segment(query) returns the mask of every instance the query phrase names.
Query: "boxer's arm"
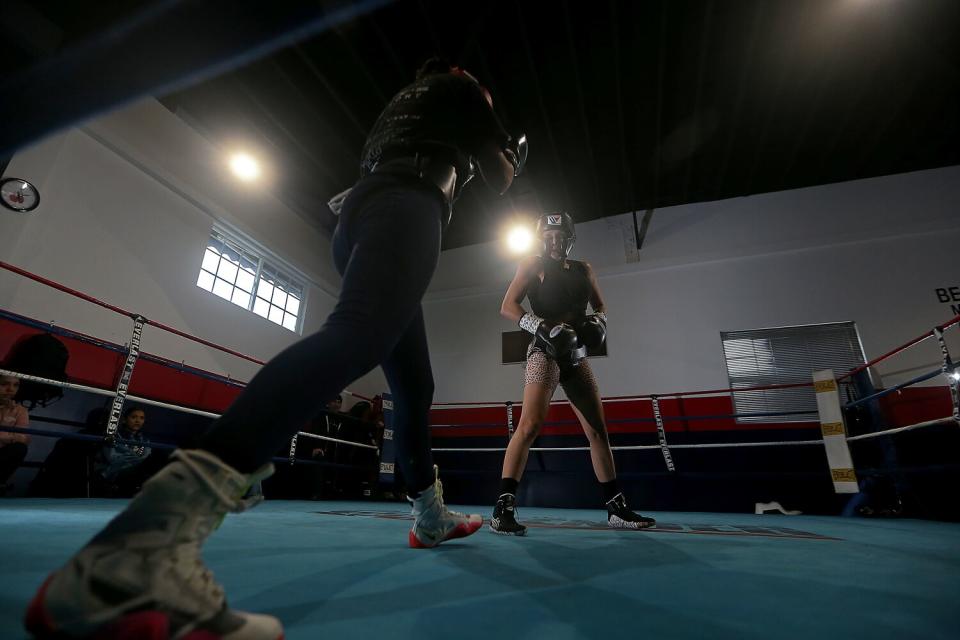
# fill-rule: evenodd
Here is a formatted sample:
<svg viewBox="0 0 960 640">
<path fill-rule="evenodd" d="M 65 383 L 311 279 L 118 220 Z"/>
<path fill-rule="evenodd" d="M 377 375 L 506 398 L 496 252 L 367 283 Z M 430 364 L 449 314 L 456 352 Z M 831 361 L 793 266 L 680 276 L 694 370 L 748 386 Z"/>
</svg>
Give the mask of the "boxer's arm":
<svg viewBox="0 0 960 640">
<path fill-rule="evenodd" d="M 591 307 L 594 313 L 598 313 L 605 314 L 606 309 L 596 276 L 590 264 L 585 262 L 584 264 L 590 285 L 590 294 L 589 298 Z"/>
<path fill-rule="evenodd" d="M 521 304 L 527 294 L 530 279 L 537 276 L 539 265 L 538 260 L 534 255 L 523 260 L 518 267 L 516 274 L 503 299 L 500 312 L 503 317 L 517 324 L 526 312 Z"/>
<path fill-rule="evenodd" d="M 477 156 L 477 161 L 483 181 L 501 196 L 511 185 L 514 177 L 514 165 L 509 161 L 504 153 L 492 140 L 482 146 Z"/>
<path fill-rule="evenodd" d="M 465 147 L 475 160 L 482 178 L 487 185 L 499 194 L 503 194 L 511 185 L 514 177 L 518 174 L 526 160 L 526 136 L 519 136 L 514 141 L 503 127 L 493 108 L 493 102 L 489 92 L 468 74 L 460 74 L 462 82 L 458 85 L 461 90 L 461 112 L 464 120 L 467 124 L 467 138 Z"/>
<path fill-rule="evenodd" d="M 587 317 L 577 328 L 577 332 L 582 343 L 592 349 L 599 349 L 605 340 L 607 331 L 607 319 L 605 311 L 605 306 L 596 277 L 590 264 L 583 262 L 590 285 L 590 303 L 594 313 Z"/>
</svg>

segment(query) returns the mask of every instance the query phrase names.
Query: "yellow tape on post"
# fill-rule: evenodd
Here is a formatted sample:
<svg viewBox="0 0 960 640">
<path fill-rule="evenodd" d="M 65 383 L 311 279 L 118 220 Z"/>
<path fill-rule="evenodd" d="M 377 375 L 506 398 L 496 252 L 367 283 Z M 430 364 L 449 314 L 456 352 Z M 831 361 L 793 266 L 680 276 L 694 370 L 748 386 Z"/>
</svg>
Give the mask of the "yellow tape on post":
<svg viewBox="0 0 960 640">
<path fill-rule="evenodd" d="M 847 442 L 837 383 L 832 370 L 825 370 L 812 373 L 823 439 L 834 487 L 836 493 L 858 493 L 859 489 L 854 466 Z"/>
<path fill-rule="evenodd" d="M 826 436 L 830 436 L 845 435 L 845 431 L 844 427 L 842 423 L 822 423 L 821 426 L 822 435 Z"/>
</svg>

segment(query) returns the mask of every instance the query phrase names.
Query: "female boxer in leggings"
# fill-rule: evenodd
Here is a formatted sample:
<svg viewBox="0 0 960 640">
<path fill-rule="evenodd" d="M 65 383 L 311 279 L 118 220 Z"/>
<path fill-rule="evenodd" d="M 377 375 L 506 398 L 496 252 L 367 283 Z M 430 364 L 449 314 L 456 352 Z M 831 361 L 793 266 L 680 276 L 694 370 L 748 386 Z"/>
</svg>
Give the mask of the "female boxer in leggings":
<svg viewBox="0 0 960 640">
<path fill-rule="evenodd" d="M 596 278 L 589 264 L 566 259 L 575 239 L 574 226 L 571 218 L 566 212 L 541 215 L 537 225 L 537 234 L 543 241 L 542 256 L 534 256 L 522 262 L 503 300 L 500 314 L 518 323 L 521 328 L 533 335 L 527 354 L 522 411 L 518 427 L 508 446 L 503 465 L 500 492 L 489 527 L 496 533 L 510 535 L 525 535 L 527 528 L 516 520 L 516 491 L 526 465 L 529 450 L 544 423 L 552 396 L 558 384 L 562 386 L 589 441 L 592 466 L 602 489 L 610 526 L 617 528 L 645 528 L 654 526 L 655 521 L 630 511 L 619 487 L 597 384 L 585 355 L 587 346 L 598 347 L 604 342 L 606 330 L 605 308 Z M 528 314 L 521 305 L 525 297 L 530 299 L 533 312 Z M 592 315 L 585 314 L 588 301 L 594 311 Z"/>
<path fill-rule="evenodd" d="M 337 305 L 320 330 L 272 358 L 193 450 L 175 450 L 170 464 L 150 480 L 125 510 L 44 583 L 28 609 L 26 625 L 37 638 L 65 637 L 250 640 L 282 639 L 282 625 L 274 617 L 238 612 L 228 607 L 223 590 L 200 559 L 200 546 L 228 512 L 243 509 L 246 488 L 272 473 L 272 454 L 323 408 L 324 401 L 381 364 L 394 397 L 397 464 L 402 468 L 413 504 L 414 524 L 407 537 L 411 547 L 432 547 L 446 540 L 472 534 L 483 524 L 480 514 L 463 515 L 446 509 L 431 454 L 427 420 L 434 387 L 420 302 L 438 262 L 442 230 L 450 216 L 453 202 L 478 165 L 482 179 L 498 193 L 504 192 L 521 169 L 525 155 L 524 137 L 509 137 L 494 114 L 492 98 L 474 77 L 435 59 L 424 65 L 416 80 L 393 97 L 373 127 L 364 148 L 361 177 L 344 200 L 332 243 L 335 263 L 343 278 Z M 331 535 L 318 528 L 316 536 Z"/>
</svg>

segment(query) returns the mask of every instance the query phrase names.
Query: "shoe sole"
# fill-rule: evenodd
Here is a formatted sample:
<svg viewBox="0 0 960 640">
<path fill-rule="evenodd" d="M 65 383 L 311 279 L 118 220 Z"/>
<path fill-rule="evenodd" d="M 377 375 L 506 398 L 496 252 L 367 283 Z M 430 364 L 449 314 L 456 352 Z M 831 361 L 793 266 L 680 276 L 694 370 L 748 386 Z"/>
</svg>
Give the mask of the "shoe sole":
<svg viewBox="0 0 960 640">
<path fill-rule="evenodd" d="M 100 628 L 84 637 L 90 640 L 118 640 L 122 638 L 136 638 L 140 640 L 167 640 L 171 637 L 168 615 L 157 611 L 140 611 L 125 616 Z M 58 628 L 45 606 L 46 593 L 53 578 L 52 574 L 45 581 L 29 604 L 25 618 L 25 627 L 33 637 L 42 640 L 62 640 L 69 637 L 75 637 Z M 219 638 L 206 632 L 192 632 L 183 639 L 202 640 Z"/>
<path fill-rule="evenodd" d="M 488 529 L 492 532 L 499 535 L 510 536 L 525 536 L 527 532 L 526 528 L 514 532 L 498 530 L 489 524 Z"/>
<path fill-rule="evenodd" d="M 37 592 L 28 607 L 25 617 L 24 624 L 29 633 L 36 638 L 43 638 L 54 637 L 57 633 L 56 627 L 52 619 L 44 606 L 44 602 L 47 590 L 53 578 L 52 574 L 46 578 L 46 579 Z"/>
<path fill-rule="evenodd" d="M 653 528 L 657 525 L 655 521 L 648 523 L 640 523 L 623 520 L 615 516 L 612 518 L 608 519 L 608 527 L 618 529 L 648 529 Z"/>
<path fill-rule="evenodd" d="M 123 640 L 133 638 L 140 640 L 172 640 L 168 615 L 159 611 L 139 611 L 124 616 L 84 636 L 73 636 L 58 628 L 51 617 L 44 604 L 46 593 L 54 575 L 50 575 L 29 604 L 25 618 L 25 627 L 31 635 L 39 640 L 64 640 L 68 638 L 84 638 L 88 640 Z M 220 640 L 223 636 L 206 630 L 194 630 L 179 638 L 183 640 Z M 275 640 L 285 640 L 282 632 Z"/>
<path fill-rule="evenodd" d="M 409 547 L 420 549 L 436 547 L 443 542 L 454 539 L 470 536 L 482 527 L 483 523 L 482 519 L 476 523 L 470 523 L 457 525 L 448 535 L 434 543 L 430 544 L 422 542 L 415 534 L 412 529 L 409 531 L 408 538 Z"/>
</svg>

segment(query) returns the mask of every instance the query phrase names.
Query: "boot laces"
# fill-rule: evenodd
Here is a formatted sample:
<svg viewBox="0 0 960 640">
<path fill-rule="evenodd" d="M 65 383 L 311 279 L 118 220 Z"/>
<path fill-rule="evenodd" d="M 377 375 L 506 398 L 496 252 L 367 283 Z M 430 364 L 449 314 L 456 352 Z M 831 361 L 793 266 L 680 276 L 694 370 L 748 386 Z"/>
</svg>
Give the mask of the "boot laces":
<svg viewBox="0 0 960 640">
<path fill-rule="evenodd" d="M 503 514 L 508 514 L 515 519 L 518 515 L 518 510 L 517 510 L 515 497 L 511 494 L 502 494 L 497 501 L 502 505 L 500 512 L 501 518 Z"/>
<path fill-rule="evenodd" d="M 457 518 L 466 518 L 464 514 L 448 509 L 444 502 L 443 495 L 443 485 L 439 478 L 439 470 L 437 465 L 434 465 L 435 482 L 434 483 L 436 505 L 441 515 L 446 515 Z"/>
<path fill-rule="evenodd" d="M 214 601 L 222 600 L 225 594 L 223 587 L 215 579 L 213 573 L 203 562 L 200 552 L 200 544 L 198 540 L 187 543 L 179 544 L 174 547 L 171 557 L 172 569 L 178 582 L 182 582 L 185 586 Z"/>
</svg>

